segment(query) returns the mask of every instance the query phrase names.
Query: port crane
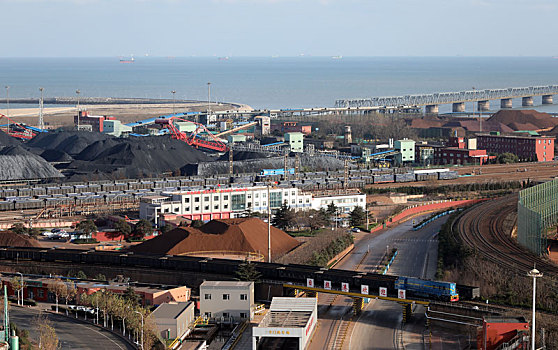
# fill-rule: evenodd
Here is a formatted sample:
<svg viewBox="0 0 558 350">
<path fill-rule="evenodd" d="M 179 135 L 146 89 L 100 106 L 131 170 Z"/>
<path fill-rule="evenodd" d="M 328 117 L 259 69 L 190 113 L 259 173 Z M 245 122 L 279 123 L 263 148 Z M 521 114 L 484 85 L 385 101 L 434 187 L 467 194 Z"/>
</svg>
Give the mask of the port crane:
<svg viewBox="0 0 558 350">
<path fill-rule="evenodd" d="M 21 139 L 25 139 L 27 140 L 31 139 L 37 135 L 26 125 L 21 124 L 14 121 L 6 115 L 0 114 L 0 121 L 4 120 L 7 121 L 7 124 L 0 124 L 0 130 L 1 130 L 10 136 Z"/>
<path fill-rule="evenodd" d="M 214 135 L 202 124 L 178 117 L 173 117 L 169 118 L 160 118 L 155 120 L 155 123 L 161 125 L 166 125 L 171 133 L 171 137 L 185 142 L 189 145 L 199 148 L 200 147 L 220 152 L 226 152 L 229 148 Z M 196 129 L 190 134 L 180 131 L 174 122 L 179 122 L 181 121 L 191 123 L 195 125 Z M 202 133 L 206 138 L 202 138 Z"/>
</svg>

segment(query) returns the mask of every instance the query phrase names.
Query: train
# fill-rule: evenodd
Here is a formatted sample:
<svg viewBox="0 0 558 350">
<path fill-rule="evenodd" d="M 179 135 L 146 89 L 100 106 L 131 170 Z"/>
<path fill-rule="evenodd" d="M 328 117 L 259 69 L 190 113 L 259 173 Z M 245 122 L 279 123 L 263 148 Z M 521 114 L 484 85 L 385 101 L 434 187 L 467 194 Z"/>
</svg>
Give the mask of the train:
<svg viewBox="0 0 558 350">
<path fill-rule="evenodd" d="M 255 268 L 261 275 L 261 279 L 267 281 L 274 281 L 299 285 L 306 285 L 308 278 L 313 278 L 315 286 L 323 286 L 325 281 L 330 281 L 332 289 L 342 290 L 342 283 L 348 283 L 350 292 L 360 293 L 362 285 L 367 285 L 372 294 L 379 293 L 379 287 L 387 288 L 387 296 L 397 298 L 399 289 L 406 289 L 408 298 L 423 298 L 429 300 L 456 301 L 461 300 L 468 300 L 469 296 L 478 295 L 478 287 L 461 286 L 465 294 L 460 296 L 460 287 L 451 282 L 430 281 L 413 278 L 337 269 L 329 269 L 315 266 L 258 262 L 253 262 Z M 73 249 L 0 247 L 0 260 L 27 260 L 41 262 L 51 262 L 109 266 L 114 267 L 143 268 L 161 269 L 169 272 L 174 271 L 186 271 L 199 274 L 214 274 L 234 276 L 243 261 L 237 260 L 182 256 L 162 255 L 145 255 L 128 252 L 88 251 Z"/>
</svg>

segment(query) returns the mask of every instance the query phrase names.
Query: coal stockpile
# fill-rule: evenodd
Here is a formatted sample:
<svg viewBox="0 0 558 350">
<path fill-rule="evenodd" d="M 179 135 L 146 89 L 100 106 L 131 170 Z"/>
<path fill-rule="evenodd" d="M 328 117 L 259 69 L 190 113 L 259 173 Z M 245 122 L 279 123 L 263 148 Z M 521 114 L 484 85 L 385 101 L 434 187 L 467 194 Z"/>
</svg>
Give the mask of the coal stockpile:
<svg viewBox="0 0 558 350">
<path fill-rule="evenodd" d="M 126 139 L 114 138 L 98 141 L 93 143 L 74 156 L 75 160 L 66 168 L 72 180 L 86 179 L 89 175 L 94 175 L 98 178 L 131 178 L 156 176 L 165 173 L 171 173 L 175 175 L 180 175 L 180 169 L 186 165 L 210 161 L 209 157 L 205 153 L 194 148 L 181 141 L 162 136 L 154 137 L 132 138 Z"/>
<path fill-rule="evenodd" d="M 9 135 L 2 131 L 0 131 L 0 147 L 4 146 L 8 146 L 21 145 L 21 141 Z"/>
<path fill-rule="evenodd" d="M 257 159 L 261 159 L 268 158 L 271 156 L 261 153 L 257 152 L 243 151 L 234 151 L 233 149 L 233 160 L 240 160 Z M 228 161 L 229 159 L 229 151 L 222 156 L 217 159 L 219 161 Z"/>
<path fill-rule="evenodd" d="M 50 164 L 42 158 L 30 152 L 18 145 L 14 146 L 8 146 L 0 149 L 0 181 L 15 180 L 48 179 L 63 177 L 63 175 Z"/>
<path fill-rule="evenodd" d="M 41 149 L 44 150 L 58 150 L 73 156 L 78 154 L 90 145 L 98 141 L 110 139 L 113 139 L 114 137 L 104 134 L 96 132 L 78 131 L 61 131 L 57 132 L 41 133 L 26 143 L 28 147 Z"/>
<path fill-rule="evenodd" d="M 51 149 L 47 150 L 43 151 L 45 152 L 40 153 L 40 156 L 49 162 L 68 162 L 73 160 L 73 158 L 69 155 L 63 151 L 62 151 Z"/>
<path fill-rule="evenodd" d="M 284 157 L 273 157 L 274 158 L 240 160 L 242 161 L 233 160 L 233 169 L 234 173 L 259 173 L 263 169 L 284 169 Z M 300 156 L 300 166 L 306 170 L 315 171 L 327 171 L 343 169 L 345 161 L 331 157 L 310 156 L 305 154 Z M 208 176 L 216 174 L 229 174 L 229 161 L 216 161 L 207 163 L 193 164 L 182 168 L 182 174 L 187 175 L 197 175 Z M 294 158 L 290 158 L 288 167 L 294 167 L 295 162 Z"/>
</svg>

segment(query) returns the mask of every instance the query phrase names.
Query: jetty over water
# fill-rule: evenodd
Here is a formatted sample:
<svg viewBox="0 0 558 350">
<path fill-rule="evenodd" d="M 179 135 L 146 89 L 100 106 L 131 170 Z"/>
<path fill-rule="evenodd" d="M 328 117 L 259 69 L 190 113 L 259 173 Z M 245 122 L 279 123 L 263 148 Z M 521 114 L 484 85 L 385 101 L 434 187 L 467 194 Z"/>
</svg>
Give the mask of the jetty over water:
<svg viewBox="0 0 558 350">
<path fill-rule="evenodd" d="M 553 104 L 553 95 L 558 94 L 558 85 L 549 85 L 547 86 L 516 87 L 499 89 L 472 90 L 456 92 L 447 92 L 399 96 L 346 99 L 340 99 L 335 102 L 335 107 L 340 108 L 351 108 L 372 107 L 395 108 L 402 106 L 425 107 L 426 113 L 438 113 L 438 106 L 441 104 L 452 104 L 452 112 L 465 112 L 465 102 L 477 102 L 477 111 L 486 111 L 490 109 L 490 101 L 499 99 L 501 108 L 511 108 L 513 98 L 522 98 L 522 106 L 526 107 L 533 106 L 533 96 L 542 96 L 542 104 Z"/>
</svg>

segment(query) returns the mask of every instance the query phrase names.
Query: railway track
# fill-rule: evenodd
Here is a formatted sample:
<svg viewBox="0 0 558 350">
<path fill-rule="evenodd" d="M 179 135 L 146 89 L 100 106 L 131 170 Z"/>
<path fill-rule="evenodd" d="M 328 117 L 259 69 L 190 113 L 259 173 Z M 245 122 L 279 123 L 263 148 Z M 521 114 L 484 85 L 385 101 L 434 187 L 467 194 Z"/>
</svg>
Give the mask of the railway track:
<svg viewBox="0 0 558 350">
<path fill-rule="evenodd" d="M 452 231 L 457 232 L 464 243 L 491 261 L 524 276 L 536 263 L 537 269 L 558 278 L 558 266 L 530 252 L 521 246 L 511 237 L 511 233 L 504 229 L 504 221 L 512 214 L 517 211 L 517 195 L 510 195 L 479 204 L 465 211 L 452 225 Z"/>
</svg>

